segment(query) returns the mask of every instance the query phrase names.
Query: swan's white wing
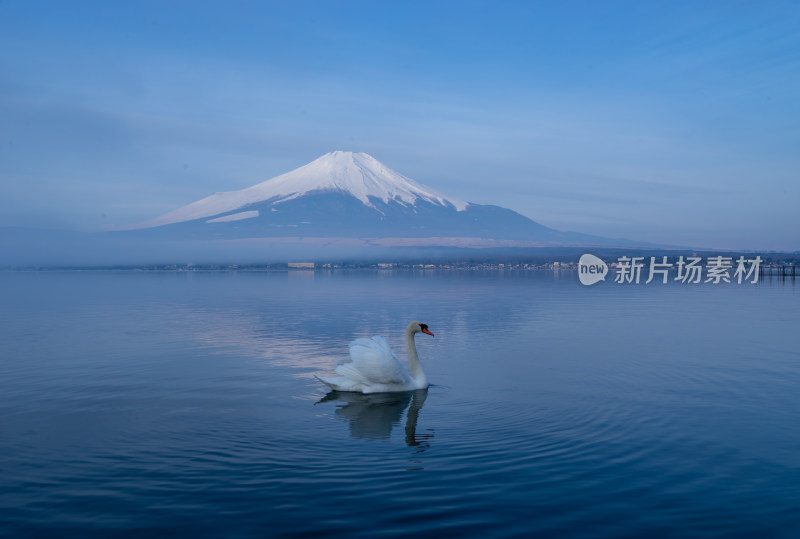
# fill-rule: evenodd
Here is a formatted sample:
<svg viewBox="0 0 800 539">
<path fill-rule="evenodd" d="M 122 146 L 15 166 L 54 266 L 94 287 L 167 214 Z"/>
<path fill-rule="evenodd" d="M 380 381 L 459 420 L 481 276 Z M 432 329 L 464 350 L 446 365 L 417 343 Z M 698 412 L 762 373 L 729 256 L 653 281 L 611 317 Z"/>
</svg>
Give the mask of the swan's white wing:
<svg viewBox="0 0 800 539">
<path fill-rule="evenodd" d="M 371 338 L 357 339 L 350 344 L 350 362 L 340 362 L 336 369 L 337 374 L 367 384 L 393 384 L 404 383 L 407 378 L 399 361 L 384 338 L 379 335 Z"/>
</svg>

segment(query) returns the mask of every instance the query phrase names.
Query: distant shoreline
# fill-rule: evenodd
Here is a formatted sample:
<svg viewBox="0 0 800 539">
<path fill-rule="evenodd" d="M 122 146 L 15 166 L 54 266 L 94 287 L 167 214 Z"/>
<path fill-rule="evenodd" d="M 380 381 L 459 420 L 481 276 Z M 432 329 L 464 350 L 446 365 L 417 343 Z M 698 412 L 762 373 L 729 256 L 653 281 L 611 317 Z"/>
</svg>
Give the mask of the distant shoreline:
<svg viewBox="0 0 800 539">
<path fill-rule="evenodd" d="M 681 256 L 727 256 L 735 258 L 741 256 L 751 258 L 757 255 L 761 257 L 763 266 L 769 268 L 800 267 L 800 252 L 773 252 L 690 250 L 681 251 L 671 250 L 579 249 L 565 248 L 562 253 L 535 254 L 530 252 L 511 252 L 504 250 L 497 252 L 441 253 L 422 256 L 418 253 L 408 253 L 404 256 L 376 258 L 299 259 L 293 261 L 232 263 L 228 262 L 190 263 L 143 263 L 95 265 L 25 265 L 0 267 L 0 272 L 71 271 L 124 271 L 147 272 L 257 272 L 261 271 L 294 272 L 373 270 L 378 271 L 475 271 L 575 271 L 581 254 L 590 252 L 610 263 L 622 256 L 660 257 L 665 256 L 671 259 Z"/>
</svg>

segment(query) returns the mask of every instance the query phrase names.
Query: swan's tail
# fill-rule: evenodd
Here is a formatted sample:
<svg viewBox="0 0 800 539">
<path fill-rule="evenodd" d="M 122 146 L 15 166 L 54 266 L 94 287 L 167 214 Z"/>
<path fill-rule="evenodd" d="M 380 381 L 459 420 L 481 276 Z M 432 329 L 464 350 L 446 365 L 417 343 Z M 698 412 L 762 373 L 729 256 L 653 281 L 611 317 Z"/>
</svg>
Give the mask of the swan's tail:
<svg viewBox="0 0 800 539">
<path fill-rule="evenodd" d="M 315 378 L 324 384 L 333 389 L 336 389 L 335 384 L 332 380 L 318 376 L 315 375 Z"/>
<path fill-rule="evenodd" d="M 358 388 L 354 387 L 355 385 L 353 381 L 345 377 L 329 378 L 314 375 L 318 380 L 327 386 L 334 390 L 341 391 L 358 391 Z"/>
</svg>

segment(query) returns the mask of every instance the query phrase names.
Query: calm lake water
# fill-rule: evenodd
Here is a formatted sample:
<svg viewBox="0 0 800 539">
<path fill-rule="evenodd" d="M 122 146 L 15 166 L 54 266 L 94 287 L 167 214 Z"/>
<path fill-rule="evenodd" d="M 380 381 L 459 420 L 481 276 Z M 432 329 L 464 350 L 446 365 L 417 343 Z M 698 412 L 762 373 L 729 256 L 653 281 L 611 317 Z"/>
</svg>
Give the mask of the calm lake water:
<svg viewBox="0 0 800 539">
<path fill-rule="evenodd" d="M 0 273 L 0 536 L 125 536 L 289 537 L 298 536 L 386 537 L 434 534 L 438 536 L 657 537 L 799 537 L 800 526 L 800 283 L 775 279 L 752 285 L 580 285 L 574 272 L 333 272 L 143 273 L 85 272 Z M 432 386 L 426 391 L 366 396 L 327 392 L 313 375 L 330 374 L 353 338 L 383 334 L 403 360 L 403 328 L 414 318 L 427 323 L 436 336 L 417 335 L 419 353 Z"/>
</svg>

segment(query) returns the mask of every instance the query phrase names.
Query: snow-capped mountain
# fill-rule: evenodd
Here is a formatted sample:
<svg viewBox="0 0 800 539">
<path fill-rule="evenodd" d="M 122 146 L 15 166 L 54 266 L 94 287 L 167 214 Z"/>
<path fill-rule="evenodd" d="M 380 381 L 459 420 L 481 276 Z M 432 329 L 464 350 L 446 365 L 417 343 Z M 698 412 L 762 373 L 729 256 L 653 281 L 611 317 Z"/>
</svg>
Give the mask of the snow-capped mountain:
<svg viewBox="0 0 800 539">
<path fill-rule="evenodd" d="M 148 221 L 135 225 L 131 229 L 149 228 L 216 216 L 268 201 L 273 206 L 313 193 L 338 193 L 352 196 L 368 207 L 378 210 L 373 200 L 387 204 L 392 202 L 407 206 L 416 204 L 418 200 L 445 207 L 452 207 L 459 211 L 465 210 L 469 203 L 445 195 L 419 183 L 387 167 L 368 154 L 334 150 L 301 167 L 248 188 L 237 191 L 217 193 Z M 207 222 L 225 222 L 258 217 L 258 211 L 250 210 L 211 219 Z"/>
<path fill-rule="evenodd" d="M 474 204 L 449 196 L 413 180 L 387 167 L 368 154 L 344 151 L 334 151 L 292 171 L 239 191 L 217 193 L 150 220 L 125 228 L 143 234 L 175 237 L 227 239 L 293 237 L 386 238 L 480 238 L 499 240 L 518 240 L 547 243 L 595 243 L 603 238 L 562 232 L 546 227 L 511 210 L 495 206 Z"/>
</svg>

